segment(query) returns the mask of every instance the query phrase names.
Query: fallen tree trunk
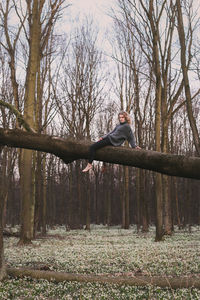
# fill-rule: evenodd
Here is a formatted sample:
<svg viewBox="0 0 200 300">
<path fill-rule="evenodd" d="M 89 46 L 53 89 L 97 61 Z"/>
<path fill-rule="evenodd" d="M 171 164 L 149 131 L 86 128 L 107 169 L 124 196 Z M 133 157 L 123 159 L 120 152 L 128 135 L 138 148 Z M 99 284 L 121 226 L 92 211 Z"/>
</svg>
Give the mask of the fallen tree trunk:
<svg viewBox="0 0 200 300">
<path fill-rule="evenodd" d="M 183 177 L 196 179 L 200 179 L 200 157 L 189 157 L 181 155 L 176 155 L 144 150 L 137 150 L 125 147 L 115 147 L 109 146 L 97 151 L 95 158 L 97 160 L 115 164 L 126 165 L 159 172 L 167 175 Z M 25 132 L 21 130 L 11 129 L 7 130 L 0 128 L 0 145 L 36 150 L 53 154 L 61 158 L 66 164 L 78 159 L 87 159 L 89 154 L 89 146 L 91 142 L 73 140 L 69 138 L 63 139 L 56 137 L 29 132 Z"/>
<path fill-rule="evenodd" d="M 191 287 L 200 288 L 200 278 L 190 277 L 176 277 L 146 276 L 134 276 L 136 277 L 120 276 L 116 277 L 101 275 L 93 275 L 66 273 L 63 272 L 45 271 L 28 269 L 24 268 L 17 269 L 11 268 L 7 268 L 7 274 L 12 277 L 30 277 L 36 279 L 45 279 L 49 281 L 61 282 L 64 281 L 92 282 L 106 283 L 111 284 L 122 285 L 141 286 L 145 286 L 150 284 L 155 286 L 159 286 L 163 288 L 169 287 L 174 289 L 179 288 L 187 288 Z"/>
<path fill-rule="evenodd" d="M 8 237 L 20 237 L 20 233 L 18 232 L 13 232 L 9 230 L 5 229 L 3 231 L 3 236 Z"/>
</svg>

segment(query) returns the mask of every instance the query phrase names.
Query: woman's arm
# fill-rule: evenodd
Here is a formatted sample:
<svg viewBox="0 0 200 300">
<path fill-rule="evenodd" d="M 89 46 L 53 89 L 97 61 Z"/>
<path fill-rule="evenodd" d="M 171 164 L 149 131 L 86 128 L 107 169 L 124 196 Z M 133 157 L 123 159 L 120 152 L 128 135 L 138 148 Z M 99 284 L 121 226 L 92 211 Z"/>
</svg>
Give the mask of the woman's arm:
<svg viewBox="0 0 200 300">
<path fill-rule="evenodd" d="M 130 126 L 129 137 L 128 141 L 132 148 L 141 149 L 138 145 L 136 145 L 135 137 L 131 128 Z"/>
<path fill-rule="evenodd" d="M 100 139 L 102 139 L 106 138 L 108 135 L 114 133 L 116 130 L 117 126 L 114 128 L 115 129 L 105 135 Z"/>
</svg>

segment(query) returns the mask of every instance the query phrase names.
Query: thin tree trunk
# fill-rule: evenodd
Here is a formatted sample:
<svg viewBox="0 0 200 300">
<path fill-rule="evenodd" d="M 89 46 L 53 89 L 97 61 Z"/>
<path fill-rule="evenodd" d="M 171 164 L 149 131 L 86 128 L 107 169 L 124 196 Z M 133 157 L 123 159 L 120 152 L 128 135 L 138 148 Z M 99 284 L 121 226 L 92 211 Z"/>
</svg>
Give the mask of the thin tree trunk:
<svg viewBox="0 0 200 300">
<path fill-rule="evenodd" d="M 142 225 L 142 232 L 148 232 L 149 228 L 148 215 L 148 209 L 147 202 L 149 198 L 149 196 L 146 192 L 145 194 L 145 171 L 141 169 L 139 170 L 140 184 L 140 195 L 141 207 Z"/>
<path fill-rule="evenodd" d="M 163 216 L 162 195 L 162 181 L 161 174 L 156 174 L 155 178 L 156 194 L 156 234 L 155 241 L 161 241 L 163 237 Z"/>
<path fill-rule="evenodd" d="M 121 221 L 122 219 L 121 224 L 122 228 L 125 228 L 125 196 L 124 181 L 123 171 L 123 167 L 119 166 L 120 172 L 120 192 L 121 208 Z"/>
<path fill-rule="evenodd" d="M 36 152 L 36 163 L 35 182 L 35 227 L 35 231 L 34 229 L 35 235 L 37 231 L 41 229 L 42 211 L 43 213 L 42 206 L 42 168 L 42 159 L 41 154 L 40 152 Z"/>
<path fill-rule="evenodd" d="M 0 202 L 0 281 L 2 281 L 6 276 L 6 269 L 4 255 L 3 237 L 3 219 L 2 208 L 3 204 L 3 200 L 1 197 Z"/>
<path fill-rule="evenodd" d="M 177 185 L 177 180 L 175 177 L 173 181 L 174 183 L 174 187 L 175 203 L 176 210 L 177 222 L 178 228 L 181 229 L 181 221 L 180 217 L 179 204 L 178 190 Z"/>
<path fill-rule="evenodd" d="M 90 200 L 91 196 L 91 188 L 90 186 L 91 182 L 89 176 L 89 174 L 85 175 L 87 176 L 87 189 L 86 198 L 87 196 L 86 201 L 86 230 L 90 230 L 90 214 L 91 198 Z"/>
<path fill-rule="evenodd" d="M 185 92 L 187 107 L 188 117 L 193 135 L 195 147 L 197 152 L 198 156 L 200 156 L 200 139 L 195 119 L 193 113 L 191 97 L 191 94 L 189 81 L 188 70 L 186 60 L 186 42 L 184 28 L 183 20 L 183 16 L 181 6 L 181 2 L 180 0 L 176 0 L 178 20 L 178 30 L 179 38 L 181 49 L 181 65 L 183 76 Z"/>
<path fill-rule="evenodd" d="M 164 232 L 167 236 L 172 234 L 172 220 L 171 201 L 169 195 L 169 188 L 170 184 L 168 176 L 163 175 L 162 177 L 163 207 L 164 213 L 163 218 L 164 228 Z M 169 148 L 168 128 L 169 126 L 169 119 L 167 115 L 167 99 L 166 101 L 167 95 L 166 96 L 167 92 L 166 93 L 167 88 L 166 87 L 163 89 L 162 102 L 163 100 L 162 109 L 163 128 L 162 139 L 162 152 L 167 153 Z M 166 79 L 165 79 L 165 85 L 166 83 Z"/>
<path fill-rule="evenodd" d="M 162 89 L 161 78 L 161 74 L 159 56 L 158 46 L 159 42 L 158 27 L 157 27 L 159 23 L 155 23 L 154 8 L 154 1 L 150 0 L 149 5 L 149 13 L 148 15 L 151 27 L 153 38 L 153 44 L 154 66 L 154 70 L 156 82 L 155 95 L 155 147 L 156 151 L 161 152 L 161 110 Z M 163 234 L 163 228 L 162 199 L 162 179 L 160 174 L 156 173 L 155 176 L 156 198 L 156 235 L 155 240 L 158 241 L 162 240 Z"/>
<path fill-rule="evenodd" d="M 137 210 L 136 217 L 137 215 L 136 220 L 137 228 L 137 232 L 139 232 L 141 225 L 142 221 L 141 223 L 141 203 L 140 198 L 141 200 L 141 194 L 140 196 L 141 191 L 140 184 L 141 184 L 140 179 L 140 169 L 136 169 L 136 198 Z"/>
<path fill-rule="evenodd" d="M 67 228 L 72 228 L 73 218 L 73 168 L 71 163 L 69 166 L 69 183 L 68 181 L 69 187 L 69 193 L 68 204 L 67 221 Z"/>
<path fill-rule="evenodd" d="M 99 224 L 100 217 L 99 212 L 100 214 L 99 209 L 99 170 L 98 170 L 95 175 L 95 220 L 96 224 Z"/>
<path fill-rule="evenodd" d="M 0 282 L 6 275 L 6 271 L 4 255 L 3 237 L 3 221 L 4 203 L 4 199 L 2 191 L 2 189 L 1 188 L 0 195 Z M 2 154 L 2 149 L 0 146 L 0 159 Z"/>
<path fill-rule="evenodd" d="M 171 207 L 171 203 L 169 195 L 169 177 L 165 175 L 162 176 L 163 194 L 164 212 L 164 233 L 167 235 L 171 235 L 172 233 L 172 216 Z"/>
<path fill-rule="evenodd" d="M 78 211 L 78 215 L 80 228 L 81 228 L 83 224 L 82 211 L 82 201 L 81 188 L 81 184 L 80 167 L 80 163 L 78 160 L 76 163 L 76 169 L 77 185 L 77 195 Z"/>
<path fill-rule="evenodd" d="M 189 225 L 189 229 L 191 227 L 192 223 L 191 218 L 192 220 L 191 215 L 192 205 L 191 205 L 192 200 L 191 195 L 191 188 L 190 179 L 185 179 L 184 182 L 185 180 L 186 194 L 186 209 L 185 214 L 186 212 L 185 219 L 185 225 Z"/>
<path fill-rule="evenodd" d="M 125 224 L 124 229 L 129 229 L 130 224 L 129 207 L 129 169 L 126 165 L 124 168 L 125 185 L 124 188 L 125 190 L 125 194 L 124 192 L 125 196 Z"/>
<path fill-rule="evenodd" d="M 6 269 L 4 255 L 3 236 L 3 211 L 4 203 L 3 198 L 0 192 L 0 282 L 6 275 Z"/>
<path fill-rule="evenodd" d="M 42 195 L 43 193 L 42 200 L 42 234 L 45 235 L 46 235 L 46 227 L 47 219 L 46 221 L 47 217 L 47 180 L 45 172 L 46 162 L 46 155 L 45 158 L 43 160 L 43 173 L 42 178 L 43 178 Z"/>
<path fill-rule="evenodd" d="M 109 171 L 107 175 L 106 173 L 107 177 L 106 175 L 108 182 L 107 197 L 107 226 L 109 227 L 111 224 L 111 191 L 113 172 L 112 174 L 113 169 L 112 165 L 110 166 L 109 167 Z"/>
</svg>

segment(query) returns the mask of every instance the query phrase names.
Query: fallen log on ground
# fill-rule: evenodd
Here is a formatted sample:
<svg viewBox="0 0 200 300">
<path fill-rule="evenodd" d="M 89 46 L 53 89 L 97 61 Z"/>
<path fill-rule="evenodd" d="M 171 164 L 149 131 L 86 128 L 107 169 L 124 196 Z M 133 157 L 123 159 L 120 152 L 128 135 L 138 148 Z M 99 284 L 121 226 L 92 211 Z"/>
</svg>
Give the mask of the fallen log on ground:
<svg viewBox="0 0 200 300">
<path fill-rule="evenodd" d="M 200 157 L 190 157 L 182 155 L 176 155 L 146 150 L 137 150 L 121 146 L 122 147 L 116 147 L 108 146 L 97 151 L 95 158 L 97 160 L 110 163 L 131 166 L 154 171 L 159 172 L 163 174 L 188 178 L 200 179 Z M 41 151 L 53 154 L 62 159 L 65 163 L 69 163 L 79 159 L 87 159 L 89 155 L 89 147 L 92 142 L 73 140 L 69 138 L 64 139 L 57 137 L 49 136 L 51 135 L 38 134 L 15 129 L 6 129 L 0 128 L 0 146 L 8 146 L 29 149 Z"/>
<path fill-rule="evenodd" d="M 7 274 L 12 277 L 30 277 L 34 279 L 45 279 L 49 281 L 53 281 L 58 282 L 66 281 L 89 282 L 91 283 L 94 282 L 112 284 L 121 285 L 142 286 L 151 285 L 158 286 L 164 288 L 168 287 L 173 289 L 180 288 L 190 288 L 188 287 L 200 288 L 200 277 L 174 277 L 150 276 L 146 276 L 138 275 L 133 277 L 127 276 L 120 276 L 114 277 L 111 275 L 104 275 L 82 274 L 77 274 L 60 272 L 50 271 L 45 271 L 22 268 L 17 269 L 13 268 L 7 268 Z"/>
<path fill-rule="evenodd" d="M 3 236 L 8 237 L 20 237 L 20 233 L 18 232 L 13 232 L 10 230 L 4 229 L 3 232 Z"/>
</svg>

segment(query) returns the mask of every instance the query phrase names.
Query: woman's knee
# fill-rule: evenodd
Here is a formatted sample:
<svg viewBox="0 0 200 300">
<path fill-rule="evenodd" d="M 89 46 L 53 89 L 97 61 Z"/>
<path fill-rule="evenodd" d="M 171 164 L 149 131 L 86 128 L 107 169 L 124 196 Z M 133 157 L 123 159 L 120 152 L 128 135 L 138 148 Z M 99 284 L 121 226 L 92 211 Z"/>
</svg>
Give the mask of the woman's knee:
<svg viewBox="0 0 200 300">
<path fill-rule="evenodd" d="M 96 150 L 97 147 L 98 149 L 98 147 L 97 143 L 93 143 L 90 147 L 91 152 L 92 151 Z"/>
</svg>

